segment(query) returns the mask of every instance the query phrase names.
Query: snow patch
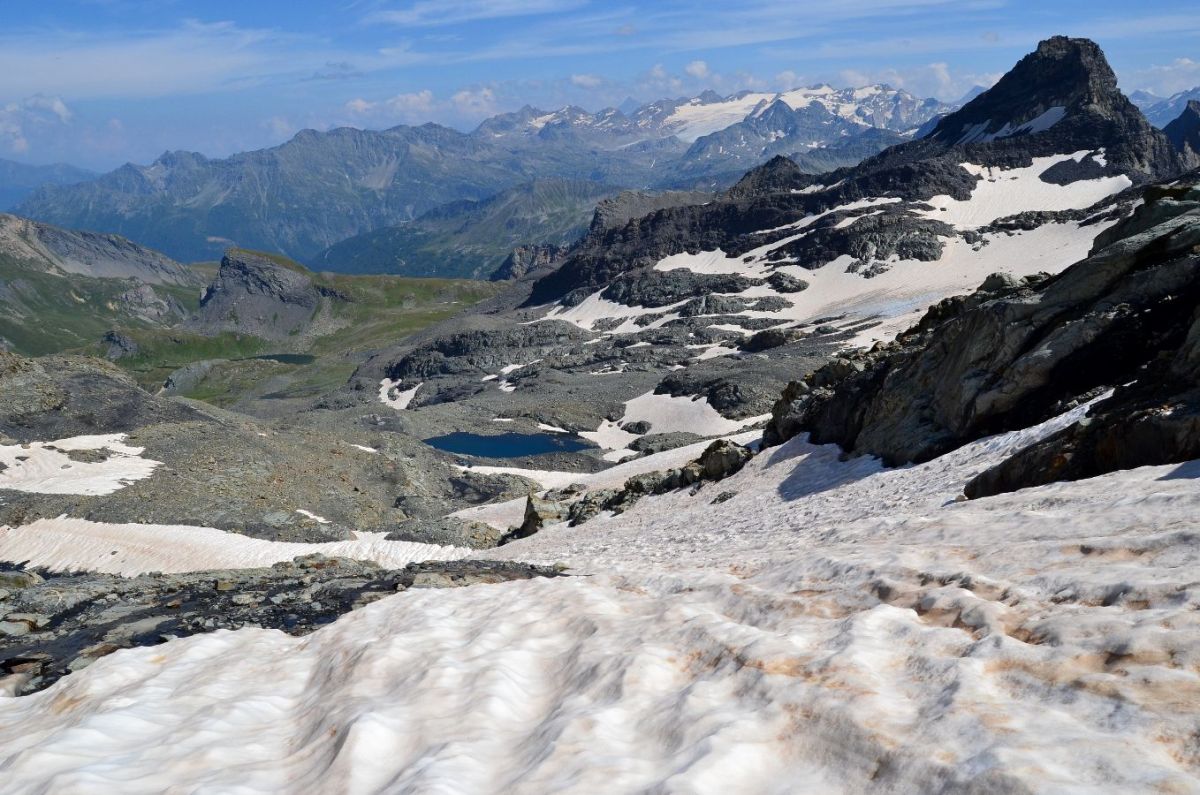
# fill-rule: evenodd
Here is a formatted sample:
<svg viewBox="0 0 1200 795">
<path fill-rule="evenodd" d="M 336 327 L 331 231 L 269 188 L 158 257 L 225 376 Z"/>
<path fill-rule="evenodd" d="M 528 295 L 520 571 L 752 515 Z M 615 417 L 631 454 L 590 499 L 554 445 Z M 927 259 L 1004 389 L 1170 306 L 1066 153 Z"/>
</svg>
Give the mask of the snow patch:
<svg viewBox="0 0 1200 795">
<path fill-rule="evenodd" d="M 102 435 L 87 435 L 47 442 L 33 442 L 28 444 L 0 445 L 0 488 L 30 493 L 102 496 L 114 493 L 136 481 L 148 478 L 162 462 L 141 458 L 144 448 L 125 445 L 126 433 Z M 103 461 L 72 460 L 68 452 L 95 452 L 103 455 Z"/>
<path fill-rule="evenodd" d="M 1086 208 L 1131 186 L 1133 182 L 1125 175 L 1078 181 L 1063 185 L 1044 182 L 1040 176 L 1055 165 L 1072 160 L 1079 162 L 1093 153 L 1086 151 L 1069 154 L 1033 158 L 1033 163 L 1028 167 L 1009 169 L 965 163 L 961 164 L 964 170 L 981 178 L 975 186 L 969 199 L 961 201 L 945 195 L 934 196 L 928 203 L 933 209 L 920 212 L 927 217 L 948 223 L 960 229 L 977 229 L 1001 218 L 1027 211 L 1054 211 Z"/>
<path fill-rule="evenodd" d="M 416 393 L 422 385 L 423 381 L 406 390 L 400 390 L 402 379 L 390 379 L 386 378 L 381 381 L 379 396 L 381 402 L 396 410 L 406 410 Z"/>
<path fill-rule="evenodd" d="M 386 567 L 400 568 L 413 561 L 461 559 L 475 553 L 471 549 L 410 542 L 385 540 L 383 533 L 360 533 L 356 540 L 319 543 L 273 542 L 206 527 L 165 525 L 101 523 L 64 517 L 43 519 L 18 527 L 0 526 L 0 560 L 24 561 L 56 571 L 85 570 L 133 577 L 151 571 L 173 573 L 205 570 L 265 567 L 303 555 L 316 553 L 376 562 Z M 305 511 L 296 511 L 320 522 L 320 518 Z"/>
</svg>

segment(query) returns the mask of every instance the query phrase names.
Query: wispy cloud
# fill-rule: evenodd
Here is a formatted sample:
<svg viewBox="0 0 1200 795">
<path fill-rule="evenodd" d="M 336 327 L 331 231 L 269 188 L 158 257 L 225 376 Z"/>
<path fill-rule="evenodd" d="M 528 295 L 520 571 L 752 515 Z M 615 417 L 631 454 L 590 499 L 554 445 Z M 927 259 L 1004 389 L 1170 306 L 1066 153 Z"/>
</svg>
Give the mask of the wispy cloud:
<svg viewBox="0 0 1200 795">
<path fill-rule="evenodd" d="M 587 0 L 421 0 L 396 8 L 378 9 L 368 14 L 365 20 L 369 23 L 378 23 L 409 27 L 440 26 L 511 17 L 533 16 L 570 11 L 586 5 Z"/>
</svg>

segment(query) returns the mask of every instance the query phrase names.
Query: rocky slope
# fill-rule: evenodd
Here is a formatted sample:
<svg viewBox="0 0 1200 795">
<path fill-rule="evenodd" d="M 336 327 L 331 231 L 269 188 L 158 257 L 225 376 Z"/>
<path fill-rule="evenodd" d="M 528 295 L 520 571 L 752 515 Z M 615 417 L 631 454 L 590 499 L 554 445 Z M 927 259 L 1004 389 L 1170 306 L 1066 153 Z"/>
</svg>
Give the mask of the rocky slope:
<svg viewBox="0 0 1200 795">
<path fill-rule="evenodd" d="M 1102 396 L 1088 417 L 1037 443 L 975 479 L 967 488 L 967 496 L 980 496 L 1063 479 L 1076 479 L 1143 465 L 1185 461 L 1200 456 L 1195 416 L 1197 307 L 1200 302 L 1200 173 L 1144 191 L 1145 202 L 1132 217 L 1098 236 L 1091 256 L 1057 275 L 1023 281 L 992 277 L 977 293 L 941 303 L 894 343 L 837 360 L 789 388 L 775 408 L 765 439 L 774 444 L 806 431 L 814 442 L 835 442 L 852 452 L 876 454 L 889 464 L 925 461 L 982 436 L 1039 422 L 1087 399 Z"/>
<path fill-rule="evenodd" d="M 157 329 L 179 322 L 194 305 L 204 278 L 196 271 L 119 236 L 62 229 L 15 216 L 0 214 L 0 347 L 34 355 L 93 345 L 112 328 Z"/>
<path fill-rule="evenodd" d="M 43 357 L 36 360 L 0 353 L 0 392 L 7 398 L 0 410 L 0 525 L 16 526 L 65 515 L 118 525 L 127 522 L 167 526 L 207 527 L 274 541 L 322 542 L 350 539 L 353 531 L 387 532 L 409 519 L 436 519 L 450 510 L 498 497 L 514 497 L 528 492 L 528 482 L 512 477 L 491 477 L 455 471 L 445 458 L 405 432 L 401 425 L 373 411 L 295 413 L 279 421 L 257 420 L 194 401 L 150 395 L 115 365 L 84 357 Z M 466 526 L 454 528 L 459 546 L 488 545 L 488 539 L 472 540 Z M 441 527 L 439 539 L 453 538 Z"/>
<path fill-rule="evenodd" d="M 59 275 L 69 274 L 108 279 L 133 279 L 141 283 L 198 286 L 201 282 L 199 275 L 157 251 L 146 248 L 118 235 L 64 229 L 17 216 L 0 213 L 0 254 L 8 259 L 21 261 L 44 272 Z"/>
<path fill-rule="evenodd" d="M 1190 100 L 1180 116 L 1175 119 L 1164 128 L 1164 132 L 1173 145 L 1190 164 L 1200 166 L 1200 100 Z"/>
</svg>

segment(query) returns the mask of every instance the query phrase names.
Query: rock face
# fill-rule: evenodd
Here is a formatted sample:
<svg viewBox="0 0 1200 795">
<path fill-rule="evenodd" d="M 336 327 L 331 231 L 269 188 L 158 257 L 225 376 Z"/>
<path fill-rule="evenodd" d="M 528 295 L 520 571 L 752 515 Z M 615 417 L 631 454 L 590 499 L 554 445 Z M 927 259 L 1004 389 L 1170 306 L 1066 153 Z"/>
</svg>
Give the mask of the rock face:
<svg viewBox="0 0 1200 795">
<path fill-rule="evenodd" d="M 1185 460 L 1200 456 L 1196 391 L 1200 376 L 1200 255 L 1200 173 L 1182 180 L 1145 189 L 1146 202 L 1131 218 L 1099 236 L 1091 256 L 1053 278 L 1016 283 L 993 278 L 973 295 L 950 299 L 933 308 L 916 327 L 877 351 L 847 356 L 790 385 L 774 409 L 765 441 L 773 445 L 804 431 L 817 443 L 835 442 L 849 451 L 878 455 L 888 464 L 924 461 L 981 436 L 1035 424 L 1114 387 L 1114 395 L 1093 407 L 1090 418 L 1023 452 L 978 479 L 967 491 L 973 497 L 1056 479 L 1083 477 L 1129 466 Z"/>
<path fill-rule="evenodd" d="M 205 292 L 197 312 L 187 323 L 188 328 L 208 334 L 227 332 L 241 333 L 277 341 L 287 340 L 307 328 L 316 316 L 323 297 L 338 297 L 315 284 L 309 273 L 300 269 L 287 266 L 267 256 L 240 250 L 231 250 L 223 257 L 217 277 Z"/>
<path fill-rule="evenodd" d="M 1182 114 L 1164 128 L 1164 133 L 1181 155 L 1187 159 L 1192 166 L 1200 166 L 1200 100 L 1189 100 Z"/>
<path fill-rule="evenodd" d="M 0 666 L 0 678 L 16 674 L 20 680 L 16 695 L 37 691 L 119 649 L 156 645 L 171 638 L 249 626 L 275 629 L 302 636 L 334 621 L 338 616 L 409 588 L 466 586 L 558 575 L 555 570 L 516 563 L 484 561 L 429 562 L 391 571 L 372 563 L 314 554 L 263 569 L 222 570 L 129 578 L 100 574 L 59 574 L 18 571 L 0 572 Z"/>
<path fill-rule="evenodd" d="M 523 245 L 513 249 L 505 260 L 488 278 L 492 281 L 503 281 L 519 279 L 533 271 L 548 267 L 568 250 L 565 246 L 549 244 Z"/>
</svg>

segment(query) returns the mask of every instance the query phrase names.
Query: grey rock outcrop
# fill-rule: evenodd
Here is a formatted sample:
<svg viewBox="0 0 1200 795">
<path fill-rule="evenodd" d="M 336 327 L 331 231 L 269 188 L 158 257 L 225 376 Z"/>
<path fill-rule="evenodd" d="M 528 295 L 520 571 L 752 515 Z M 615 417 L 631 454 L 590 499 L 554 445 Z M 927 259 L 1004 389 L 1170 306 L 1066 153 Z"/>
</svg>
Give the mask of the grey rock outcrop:
<svg viewBox="0 0 1200 795">
<path fill-rule="evenodd" d="M 1200 100 L 1189 100 L 1182 114 L 1164 128 L 1164 133 L 1181 155 L 1193 166 L 1200 166 Z"/>
<path fill-rule="evenodd" d="M 132 578 L 90 573 L 55 574 L 18 571 L 0 572 L 2 578 L 28 577 L 33 580 L 0 596 L 0 679 L 15 675 L 18 695 L 35 692 L 119 649 L 156 645 L 177 638 L 218 630 L 251 627 L 277 629 L 295 636 L 306 635 L 346 613 L 412 587 L 460 587 L 558 575 L 554 569 L 507 562 L 473 561 L 414 563 L 402 569 L 385 569 L 374 563 L 313 554 L 260 569 L 215 570 L 178 574 L 150 574 Z"/>
<path fill-rule="evenodd" d="M 1146 189 L 1144 205 L 1129 219 L 1099 236 L 1091 256 L 1054 277 L 1020 283 L 992 278 L 974 295 L 944 300 L 893 344 L 839 359 L 789 387 L 775 407 L 764 441 L 773 445 L 804 431 L 817 443 L 834 442 L 853 452 L 879 455 L 888 465 L 927 460 L 976 438 L 1041 422 L 1112 387 L 1116 394 L 1095 406 L 1086 420 L 1017 455 L 971 484 L 967 494 L 976 497 L 1056 479 L 1082 477 L 1129 466 L 1185 460 L 1200 456 L 1200 437 L 1196 433 L 1196 390 L 1200 380 L 1200 328 L 1197 324 L 1200 286 L 1200 173 L 1178 182 Z"/>
<path fill-rule="evenodd" d="M 230 250 L 223 256 L 217 277 L 205 292 L 197 312 L 187 323 L 188 328 L 207 334 L 226 332 L 240 333 L 277 341 L 284 341 L 302 332 L 311 324 L 321 305 L 323 296 L 341 301 L 345 298 L 314 283 L 312 274 L 298 267 L 290 267 L 265 255 L 239 250 Z"/>
<path fill-rule="evenodd" d="M 568 247 L 552 244 L 535 244 L 520 246 L 514 249 L 504 261 L 488 278 L 492 281 L 503 281 L 519 279 L 534 271 L 549 267 L 568 250 Z"/>
</svg>

